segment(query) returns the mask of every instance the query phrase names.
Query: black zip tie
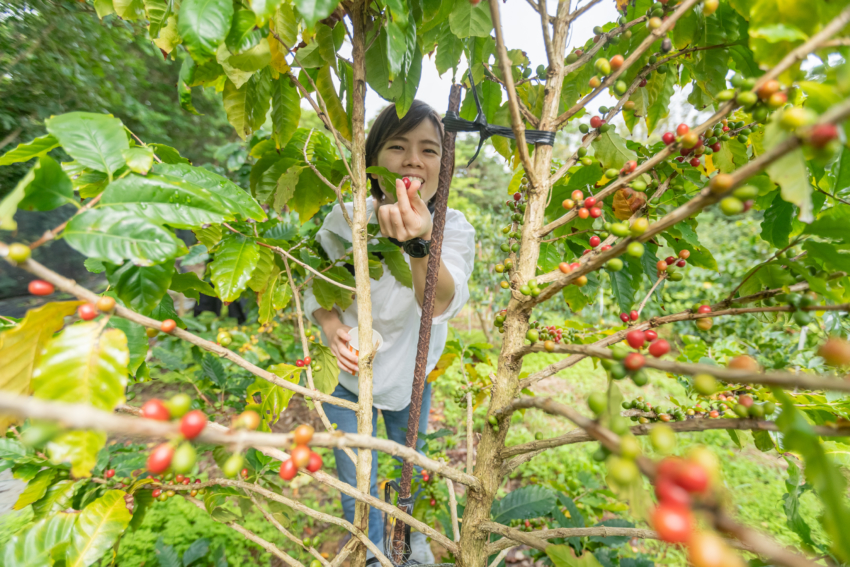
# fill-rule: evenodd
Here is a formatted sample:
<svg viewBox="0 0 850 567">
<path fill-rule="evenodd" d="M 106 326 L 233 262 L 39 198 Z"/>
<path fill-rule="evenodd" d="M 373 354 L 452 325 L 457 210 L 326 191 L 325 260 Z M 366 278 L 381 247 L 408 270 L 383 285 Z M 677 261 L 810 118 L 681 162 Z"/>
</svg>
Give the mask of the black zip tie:
<svg viewBox="0 0 850 567">
<path fill-rule="evenodd" d="M 469 73 L 470 84 L 477 110 L 477 115 L 474 121 L 462 119 L 457 112 L 448 111 L 442 121 L 446 130 L 452 132 L 479 132 L 480 138 L 476 152 L 468 163 L 467 168 L 475 161 L 485 141 L 492 136 L 499 136 L 516 140 L 516 138 L 512 128 L 503 126 L 488 124 L 480 102 L 470 68 Z M 534 144 L 554 145 L 555 137 L 555 132 L 540 130 L 525 130 L 526 142 Z"/>
</svg>

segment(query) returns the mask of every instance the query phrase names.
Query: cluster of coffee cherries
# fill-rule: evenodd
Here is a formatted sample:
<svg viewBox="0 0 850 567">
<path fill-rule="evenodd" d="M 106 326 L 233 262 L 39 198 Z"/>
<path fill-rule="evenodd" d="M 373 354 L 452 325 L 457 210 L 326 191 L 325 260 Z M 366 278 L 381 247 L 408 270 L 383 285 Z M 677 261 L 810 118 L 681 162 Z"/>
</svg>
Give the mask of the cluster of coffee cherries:
<svg viewBox="0 0 850 567">
<path fill-rule="evenodd" d="M 687 163 L 693 167 L 700 167 L 702 155 L 711 155 L 721 149 L 721 142 L 730 140 L 729 132 L 731 128 L 725 118 L 715 126 L 713 130 L 707 130 L 702 134 L 690 131 L 690 127 L 686 124 L 682 123 L 677 126 L 675 133 L 667 131 L 662 136 L 662 140 L 667 146 L 677 142 L 681 144 L 680 154 L 675 160 L 681 163 Z M 747 139 L 745 134 L 743 141 Z"/>
<path fill-rule="evenodd" d="M 592 196 L 585 198 L 584 193 L 580 190 L 574 190 L 571 195 L 571 198 L 565 199 L 562 203 L 562 207 L 567 210 L 577 209 L 576 213 L 581 219 L 594 218 L 599 218 L 603 213 L 601 206 L 601 202 Z"/>
<path fill-rule="evenodd" d="M 154 448 L 147 459 L 147 470 L 153 474 L 162 474 L 170 468 L 176 473 L 185 474 L 191 472 L 197 459 L 197 453 L 190 441 L 198 436 L 205 428 L 208 420 L 206 415 L 200 410 L 190 410 L 192 400 L 187 394 L 177 394 L 165 402 L 155 398 L 145 402 L 141 409 L 142 417 L 159 421 L 169 421 L 173 419 L 180 419 L 180 428 L 181 438 L 164 443 Z"/>
<path fill-rule="evenodd" d="M 685 411 L 678 407 L 672 406 L 667 408 L 655 407 L 650 403 L 646 402 L 642 396 L 630 401 L 625 401 L 621 404 L 624 410 L 637 410 L 645 412 L 649 415 L 633 415 L 629 416 L 631 421 L 645 424 L 657 421 L 664 422 L 679 421 L 683 421 L 687 419 Z"/>
<path fill-rule="evenodd" d="M 658 277 L 666 273 L 667 277 L 670 281 L 682 281 L 685 274 L 678 270 L 684 269 L 687 264 L 687 261 L 691 254 L 689 250 L 684 249 L 679 251 L 677 257 L 671 256 L 657 262 L 656 268 Z"/>
<path fill-rule="evenodd" d="M 161 322 L 159 329 L 154 328 L 150 327 L 146 329 L 146 334 L 149 338 L 153 338 L 157 336 L 161 332 L 166 333 L 170 333 L 174 331 L 177 326 L 175 321 L 171 319 L 166 319 Z"/>
<path fill-rule="evenodd" d="M 611 347 L 612 359 L 602 359 L 601 363 L 613 380 L 621 380 L 629 376 L 637 386 L 644 386 L 648 381 L 648 377 L 643 368 L 646 363 L 645 355 L 637 351 L 641 349 L 648 343 L 648 353 L 654 357 L 659 358 L 670 352 L 670 345 L 668 341 L 659 338 L 656 332 L 652 329 L 644 331 L 635 329 L 626 334 L 627 345 L 619 342 Z"/>
<path fill-rule="evenodd" d="M 302 424 L 295 428 L 293 432 L 293 441 L 295 446 L 290 453 L 290 458 L 282 462 L 279 471 L 279 475 L 281 479 L 288 481 L 292 480 L 297 474 L 299 469 L 305 468 L 310 472 L 315 472 L 321 469 L 323 462 L 321 456 L 310 449 L 308 445 L 312 438 L 314 433 L 314 429 L 311 425 Z"/>
<path fill-rule="evenodd" d="M 105 469 L 103 474 L 103 478 L 108 488 L 123 489 L 130 486 L 135 480 L 131 477 L 117 477 L 115 468 Z"/>
<path fill-rule="evenodd" d="M 167 473 L 161 477 L 151 477 L 152 480 L 168 485 L 173 484 L 177 484 L 189 486 L 193 484 L 199 484 L 203 481 L 197 478 L 193 479 L 182 474 Z M 158 487 L 153 489 L 151 495 L 154 499 L 163 502 L 177 495 L 176 491 L 165 488 Z M 206 494 L 206 488 L 194 488 L 188 492 L 189 496 L 193 497 Z"/>
<path fill-rule="evenodd" d="M 760 401 L 761 395 L 750 385 L 718 392 L 716 379 L 712 376 L 707 374 L 694 375 L 693 384 L 696 391 L 708 400 L 709 407 L 705 409 L 699 404 L 687 411 L 689 415 L 716 417 L 720 416 L 761 419 L 771 415 L 776 411 L 776 404 L 771 400 Z M 759 370 L 758 364 L 749 356 L 743 355 L 730 360 L 728 368 L 745 370 L 755 372 Z"/>
<path fill-rule="evenodd" d="M 317 361 L 312 359 L 310 356 L 307 356 L 303 359 L 298 359 L 295 361 L 295 365 L 300 368 L 307 367 L 309 366 L 313 371 L 320 371 L 322 368 L 321 364 Z"/>
<path fill-rule="evenodd" d="M 717 95 L 717 99 L 724 102 L 734 100 L 744 108 L 749 111 L 757 122 L 765 122 L 771 112 L 786 105 L 788 101 L 787 93 L 782 91 L 782 85 L 776 80 L 768 80 L 757 89 L 753 90 L 757 81 L 756 78 L 745 76 L 739 73 L 732 76 L 730 80 L 731 88 L 721 91 Z"/>
<path fill-rule="evenodd" d="M 690 563 L 696 567 L 743 567 L 747 564 L 724 540 L 714 532 L 697 529 L 692 510 L 693 500 L 711 499 L 712 485 L 719 474 L 719 465 L 715 456 L 707 449 L 699 447 L 691 451 L 687 459 L 668 457 L 660 461 L 657 468 L 654 486 L 658 504 L 652 513 L 650 522 L 663 542 L 686 544 Z"/>
<path fill-rule="evenodd" d="M 562 342 L 565 332 L 568 339 L 572 337 L 572 330 L 563 328 L 556 325 L 545 325 L 538 321 L 534 321 L 529 324 L 529 328 L 526 334 L 526 339 L 533 344 L 539 341 L 544 341 L 544 349 L 548 352 L 553 352 L 556 345 Z"/>
<path fill-rule="evenodd" d="M 504 253 L 518 252 L 520 247 L 519 241 L 521 237 L 521 227 L 524 222 L 524 213 L 528 204 L 523 199 L 523 194 L 520 192 L 514 192 L 512 199 L 506 200 L 506 205 L 511 212 L 510 216 L 511 224 L 502 228 L 502 233 L 507 236 L 508 241 L 501 244 L 500 248 Z"/>
<path fill-rule="evenodd" d="M 454 391 L 454 400 L 456 404 L 462 407 L 466 407 L 467 403 L 467 394 L 471 394 L 474 402 L 477 397 L 486 387 L 476 383 L 468 385 L 462 385 Z"/>
<path fill-rule="evenodd" d="M 802 309 L 811 307 L 815 305 L 817 300 L 817 296 L 813 291 L 805 294 L 793 293 L 781 294 L 776 297 L 776 302 L 787 304 L 794 309 L 792 316 L 794 322 L 802 327 L 812 322 L 813 318 L 808 311 L 803 311 Z"/>
</svg>

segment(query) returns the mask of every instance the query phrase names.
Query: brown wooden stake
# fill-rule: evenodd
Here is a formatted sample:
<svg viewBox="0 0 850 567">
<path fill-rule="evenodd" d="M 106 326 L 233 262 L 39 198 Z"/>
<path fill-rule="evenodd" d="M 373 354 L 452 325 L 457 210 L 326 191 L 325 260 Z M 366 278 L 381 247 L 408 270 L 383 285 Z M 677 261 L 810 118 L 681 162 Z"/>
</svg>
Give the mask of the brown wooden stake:
<svg viewBox="0 0 850 567">
<path fill-rule="evenodd" d="M 415 448 L 417 444 L 419 422 L 426 375 L 426 370 L 437 281 L 441 262 L 441 251 L 449 190 L 451 183 L 455 150 L 456 132 L 445 131 L 443 136 L 441 166 L 433 221 L 432 240 L 428 262 L 416 359 L 407 430 L 406 443 L 408 447 Z M 393 536 L 393 560 L 400 564 L 404 546 L 404 523 L 397 520 Z M 410 498 L 413 462 L 405 460 L 403 467 L 400 488 L 399 499 Z M 451 87 L 448 110 L 458 112 L 460 107 L 461 86 L 456 84 Z"/>
</svg>

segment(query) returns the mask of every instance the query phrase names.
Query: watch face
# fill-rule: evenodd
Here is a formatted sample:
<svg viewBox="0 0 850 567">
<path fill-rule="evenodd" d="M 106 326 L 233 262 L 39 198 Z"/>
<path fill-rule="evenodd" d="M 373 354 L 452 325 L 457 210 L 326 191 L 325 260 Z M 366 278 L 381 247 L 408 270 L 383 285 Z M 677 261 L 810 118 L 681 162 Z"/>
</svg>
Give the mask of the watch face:
<svg viewBox="0 0 850 567">
<path fill-rule="evenodd" d="M 422 239 L 418 239 L 406 243 L 406 251 L 410 256 L 420 258 L 426 256 L 428 252 L 427 247 Z"/>
</svg>

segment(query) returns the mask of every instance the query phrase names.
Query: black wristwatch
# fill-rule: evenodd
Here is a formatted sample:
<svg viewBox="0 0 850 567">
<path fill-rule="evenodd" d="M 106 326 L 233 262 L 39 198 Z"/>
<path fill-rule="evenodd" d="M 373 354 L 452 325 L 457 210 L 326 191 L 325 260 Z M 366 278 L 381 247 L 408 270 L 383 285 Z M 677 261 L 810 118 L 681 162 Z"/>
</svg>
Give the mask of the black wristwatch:
<svg viewBox="0 0 850 567">
<path fill-rule="evenodd" d="M 394 244 L 404 249 L 404 250 L 411 258 L 422 258 L 428 256 L 430 249 L 431 241 L 420 238 L 417 238 L 402 242 L 390 237 L 388 239 Z"/>
</svg>

